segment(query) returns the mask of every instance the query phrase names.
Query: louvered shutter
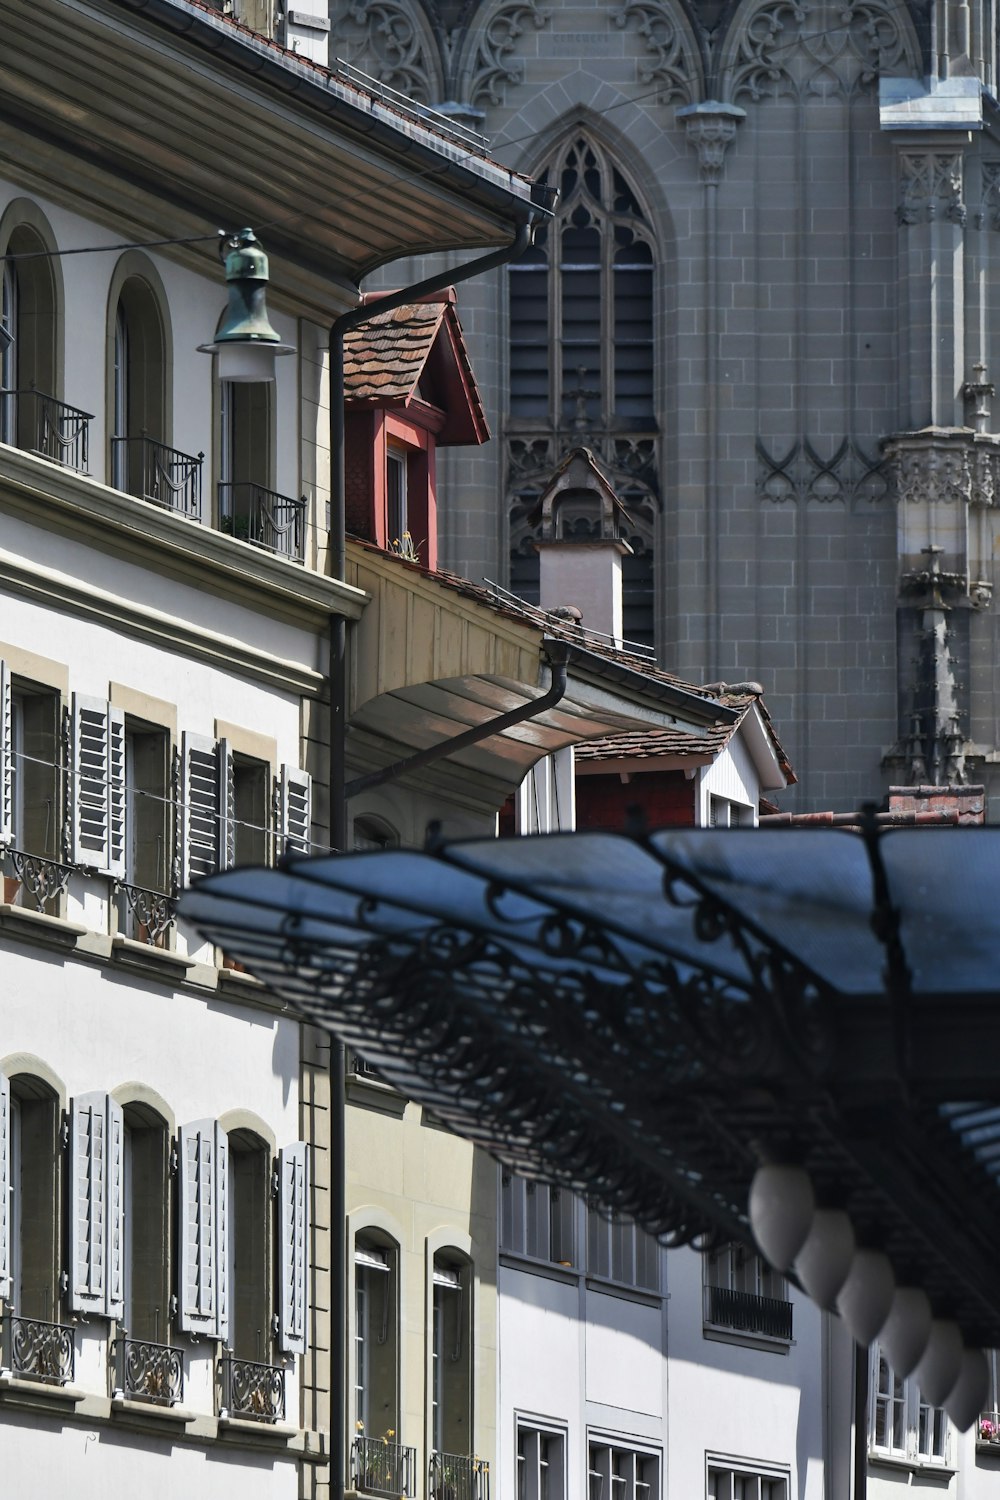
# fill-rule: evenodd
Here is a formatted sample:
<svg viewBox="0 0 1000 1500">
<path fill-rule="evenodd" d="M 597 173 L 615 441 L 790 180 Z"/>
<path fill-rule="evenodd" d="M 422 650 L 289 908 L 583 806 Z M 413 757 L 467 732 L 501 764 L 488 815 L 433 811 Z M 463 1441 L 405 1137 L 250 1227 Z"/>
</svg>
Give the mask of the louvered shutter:
<svg viewBox="0 0 1000 1500">
<path fill-rule="evenodd" d="M 10 1294 L 11 1255 L 11 1113 L 10 1086 L 8 1078 L 0 1072 L 0 1298 L 7 1298 Z"/>
<path fill-rule="evenodd" d="M 219 751 L 215 741 L 185 732 L 182 746 L 183 766 L 182 857 L 183 876 L 185 884 L 214 872 L 220 867 L 220 794 Z"/>
<path fill-rule="evenodd" d="M 178 1323 L 181 1330 L 214 1338 L 226 1338 L 228 1331 L 228 1141 L 216 1121 L 203 1120 L 181 1127 L 179 1134 L 179 1190 L 180 1212 L 179 1243 L 179 1294 Z"/>
<path fill-rule="evenodd" d="M 307 1333 L 308 1185 L 308 1150 L 305 1142 L 297 1142 L 279 1151 L 279 1256 L 280 1317 L 279 1338 L 282 1350 L 288 1354 L 305 1353 Z"/>
<path fill-rule="evenodd" d="M 122 1171 L 122 1110 L 106 1093 L 91 1093 L 74 1098 L 71 1103 L 69 1176 L 71 1221 L 71 1266 L 69 1296 L 73 1311 L 119 1316 L 121 1311 Z"/>
<path fill-rule="evenodd" d="M 282 764 L 280 786 L 281 820 L 279 854 L 284 855 L 291 853 L 309 854 L 311 846 L 311 801 L 312 789 L 311 776 L 303 770 Z"/>
<path fill-rule="evenodd" d="M 235 775 L 233 758 L 229 743 L 225 738 L 218 741 L 217 754 L 220 794 L 220 845 L 221 863 L 226 868 L 231 868 L 236 861 Z"/>
<path fill-rule="evenodd" d="M 13 837 L 14 752 L 13 737 L 13 718 L 11 676 L 7 663 L 0 659 L 0 844 L 9 843 Z"/>
<path fill-rule="evenodd" d="M 125 876 L 125 732 L 124 713 L 105 702 L 74 693 L 73 700 L 73 797 L 74 859 L 78 863 L 119 878 Z"/>
</svg>

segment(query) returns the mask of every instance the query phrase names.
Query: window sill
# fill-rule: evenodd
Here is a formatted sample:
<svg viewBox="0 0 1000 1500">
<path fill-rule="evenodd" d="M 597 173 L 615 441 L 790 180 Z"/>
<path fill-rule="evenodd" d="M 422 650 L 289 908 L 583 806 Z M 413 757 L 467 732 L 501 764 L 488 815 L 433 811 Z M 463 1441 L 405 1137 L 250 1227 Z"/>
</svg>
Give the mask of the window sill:
<svg viewBox="0 0 1000 1500">
<path fill-rule="evenodd" d="M 533 1274 L 568 1285 L 578 1286 L 583 1272 L 556 1262 L 544 1261 L 507 1251 L 501 1251 L 498 1258 L 500 1266 L 526 1273 Z"/>
<path fill-rule="evenodd" d="M 12 937 L 64 951 L 74 948 L 87 929 L 83 926 L 64 919 L 17 905 L 0 904 L 0 929 Z"/>
<path fill-rule="evenodd" d="M 163 1432 L 175 1428 L 182 1428 L 196 1419 L 196 1413 L 180 1405 L 166 1406 L 130 1399 L 115 1394 L 111 1399 L 111 1413 L 114 1421 L 132 1428 Z"/>
<path fill-rule="evenodd" d="M 183 981 L 194 964 L 193 960 L 172 950 L 159 948 L 119 935 L 112 937 L 111 950 L 112 961 L 122 967 L 171 984 L 176 984 Z"/>
<path fill-rule="evenodd" d="M 703 1329 L 703 1337 L 707 1340 L 779 1355 L 787 1355 L 795 1344 L 795 1339 L 788 1340 L 763 1334 L 746 1333 L 714 1324 L 704 1324 Z"/>
<path fill-rule="evenodd" d="M 946 1484 L 957 1471 L 955 1467 L 942 1461 L 934 1461 L 927 1459 L 912 1458 L 869 1449 L 868 1456 L 869 1464 L 919 1474 L 924 1481 L 938 1478 Z"/>
<path fill-rule="evenodd" d="M 9 1371 L 5 1371 L 0 1374 L 0 1404 L 53 1413 L 71 1410 L 84 1400 L 86 1393 L 80 1388 L 72 1384 L 58 1385 L 18 1378 Z"/>
<path fill-rule="evenodd" d="M 347 1099 L 352 1103 L 361 1107 L 375 1110 L 401 1118 L 409 1101 L 392 1087 L 376 1080 L 348 1073 L 345 1079 L 345 1091 Z"/>
<path fill-rule="evenodd" d="M 635 1287 L 598 1277 L 588 1275 L 585 1279 L 587 1290 L 617 1297 L 624 1300 L 659 1309 L 667 1298 L 664 1294 L 646 1289 Z"/>
<path fill-rule="evenodd" d="M 218 1419 L 218 1435 L 220 1440 L 237 1441 L 244 1445 L 272 1448 L 278 1446 L 286 1446 L 300 1434 L 300 1429 L 288 1422 L 261 1422 L 222 1414 Z"/>
</svg>

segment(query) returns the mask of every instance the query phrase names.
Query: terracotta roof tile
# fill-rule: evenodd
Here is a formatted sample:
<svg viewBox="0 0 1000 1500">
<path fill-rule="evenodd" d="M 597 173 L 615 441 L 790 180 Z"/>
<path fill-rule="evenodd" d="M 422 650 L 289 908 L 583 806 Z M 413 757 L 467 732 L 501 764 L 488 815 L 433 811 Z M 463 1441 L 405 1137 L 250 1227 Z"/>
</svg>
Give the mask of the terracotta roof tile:
<svg viewBox="0 0 1000 1500">
<path fill-rule="evenodd" d="M 366 323 L 348 333 L 345 340 L 345 392 L 348 398 L 358 400 L 375 398 L 404 400 L 412 395 L 446 313 L 446 304 L 441 301 L 403 306 L 387 313 L 377 313 Z"/>
</svg>

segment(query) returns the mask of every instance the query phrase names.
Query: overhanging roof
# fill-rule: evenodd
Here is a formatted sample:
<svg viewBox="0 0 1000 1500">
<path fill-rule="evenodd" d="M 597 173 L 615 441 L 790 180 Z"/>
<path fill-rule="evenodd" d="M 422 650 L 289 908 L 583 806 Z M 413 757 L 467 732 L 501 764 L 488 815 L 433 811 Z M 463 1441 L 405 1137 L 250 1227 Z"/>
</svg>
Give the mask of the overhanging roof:
<svg viewBox="0 0 1000 1500">
<path fill-rule="evenodd" d="M 892 833 L 667 831 L 647 838 L 582 834 L 452 844 L 429 854 L 393 852 L 294 862 L 286 871 L 238 870 L 210 878 L 182 899 L 182 912 L 306 1017 L 341 1035 L 389 1080 L 515 1168 L 595 1194 L 677 1243 L 748 1236 L 746 1191 L 761 1159 L 799 1157 L 811 1173 L 820 1201 L 846 1207 L 861 1242 L 885 1249 L 901 1283 L 923 1286 L 939 1315 L 954 1317 L 970 1344 L 1000 1345 L 1000 1297 L 995 1268 L 1000 1232 L 1000 829 Z"/>
<path fill-rule="evenodd" d="M 127 189 L 132 214 L 149 219 L 153 202 L 169 209 L 175 234 L 252 224 L 260 229 L 270 255 L 353 284 L 374 268 L 397 257 L 438 249 L 501 245 L 532 211 L 530 181 L 491 160 L 488 155 L 390 107 L 371 93 L 265 40 L 194 0 L 33 0 L 30 5 L 0 0 L 0 33 L 3 37 L 3 87 L 0 93 L 0 151 L 39 184 L 49 180 L 60 198 L 69 184 L 51 149 L 77 157 L 76 191 L 92 195 L 98 214 L 112 183 Z"/>
</svg>

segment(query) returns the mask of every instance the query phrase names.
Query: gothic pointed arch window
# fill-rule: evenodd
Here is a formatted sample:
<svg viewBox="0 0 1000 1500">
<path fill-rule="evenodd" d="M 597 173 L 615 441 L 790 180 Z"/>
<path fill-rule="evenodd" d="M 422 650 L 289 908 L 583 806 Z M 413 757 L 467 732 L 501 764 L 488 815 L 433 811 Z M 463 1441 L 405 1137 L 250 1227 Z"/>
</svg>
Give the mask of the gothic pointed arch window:
<svg viewBox="0 0 1000 1500">
<path fill-rule="evenodd" d="M 634 521 L 633 555 L 626 570 L 626 637 L 650 643 L 653 637 L 653 524 L 658 505 L 658 429 L 656 415 L 654 317 L 656 248 L 652 226 L 635 188 L 604 147 L 583 131 L 575 131 L 557 149 L 538 178 L 559 191 L 555 218 L 537 233 L 534 244 L 509 270 L 509 404 L 507 442 L 512 588 L 532 603 L 537 602 L 537 499 L 560 460 L 574 446 L 591 448 Z"/>
</svg>

